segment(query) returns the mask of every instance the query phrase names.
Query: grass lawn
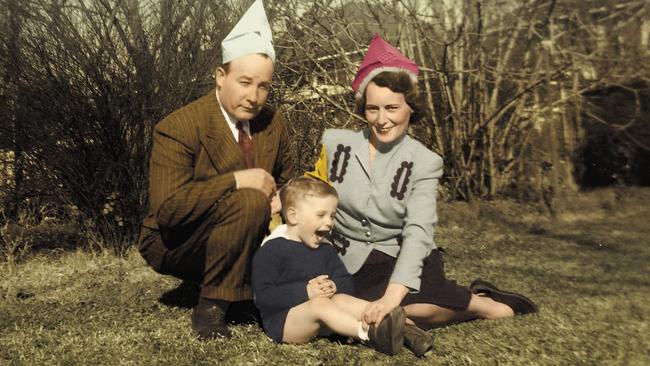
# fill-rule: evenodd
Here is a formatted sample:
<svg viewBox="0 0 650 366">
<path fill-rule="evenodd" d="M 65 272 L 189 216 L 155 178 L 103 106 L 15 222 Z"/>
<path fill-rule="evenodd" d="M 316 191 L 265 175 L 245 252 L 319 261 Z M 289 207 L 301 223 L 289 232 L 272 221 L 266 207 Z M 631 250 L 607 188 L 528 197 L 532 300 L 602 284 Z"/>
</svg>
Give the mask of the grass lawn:
<svg viewBox="0 0 650 366">
<path fill-rule="evenodd" d="M 16 265 L 0 264 L 0 365 L 76 365 L 153 364 L 176 365 L 214 364 L 381 365 L 412 364 L 492 365 L 497 364 L 524 365 L 650 365 L 650 244 L 650 189 L 626 189 L 597 191 L 558 202 L 561 210 L 556 219 L 551 219 L 539 208 L 506 202 L 442 203 L 440 209 L 441 222 L 436 231 L 437 244 L 447 250 L 446 263 L 448 275 L 464 284 L 478 277 L 526 294 L 541 306 L 539 314 L 496 321 L 474 321 L 431 330 L 436 342 L 434 351 L 422 359 L 417 359 L 405 349 L 398 356 L 388 357 L 358 345 L 343 345 L 323 339 L 303 346 L 273 344 L 257 326 L 235 326 L 233 339 L 202 342 L 193 337 L 190 327 L 190 310 L 184 307 L 167 305 L 160 301 L 161 296 L 179 286 L 179 280 L 159 275 L 149 269 L 134 250 L 122 259 L 105 253 L 67 252 L 40 254 Z"/>
</svg>

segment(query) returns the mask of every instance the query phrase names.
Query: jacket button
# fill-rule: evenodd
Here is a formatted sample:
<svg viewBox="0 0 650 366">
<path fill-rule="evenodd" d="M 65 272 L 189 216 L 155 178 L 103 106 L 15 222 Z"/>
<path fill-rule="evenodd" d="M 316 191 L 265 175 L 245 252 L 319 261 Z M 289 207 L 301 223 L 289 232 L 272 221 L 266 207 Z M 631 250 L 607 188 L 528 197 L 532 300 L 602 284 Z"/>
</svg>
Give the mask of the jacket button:
<svg viewBox="0 0 650 366">
<path fill-rule="evenodd" d="M 368 225 L 368 221 L 366 219 L 362 219 L 361 222 L 361 223 L 363 226 L 367 226 Z"/>
<path fill-rule="evenodd" d="M 371 238 L 371 232 L 370 231 L 366 231 L 365 234 L 365 236 L 369 238 L 370 236 Z"/>
</svg>

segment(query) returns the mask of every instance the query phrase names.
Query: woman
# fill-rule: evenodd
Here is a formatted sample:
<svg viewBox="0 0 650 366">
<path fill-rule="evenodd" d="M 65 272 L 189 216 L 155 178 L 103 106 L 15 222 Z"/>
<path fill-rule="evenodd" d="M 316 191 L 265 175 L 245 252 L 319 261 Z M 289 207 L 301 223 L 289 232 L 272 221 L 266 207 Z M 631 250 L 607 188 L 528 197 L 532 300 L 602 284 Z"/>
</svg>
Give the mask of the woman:
<svg viewBox="0 0 650 366">
<path fill-rule="evenodd" d="M 417 87 L 418 66 L 376 35 L 371 42 L 368 52 L 352 85 L 357 97 L 357 112 L 367 120 L 368 127 L 360 132 L 344 130 L 326 130 L 322 139 L 329 180 L 338 191 L 340 198 L 335 227 L 337 232 L 333 235 L 340 245 L 340 256 L 349 272 L 354 276 L 355 296 L 371 301 L 364 313 L 364 321 L 369 324 L 377 323 L 395 307 L 402 305 L 409 319 L 424 327 L 476 318 L 493 319 L 535 312 L 537 307 L 524 296 L 500 290 L 485 281 L 475 281 L 468 290 L 445 278 L 441 256 L 433 240 L 433 226 L 437 222 L 436 207 L 436 193 L 438 181 L 443 172 L 443 161 L 440 157 L 406 134 L 410 123 L 414 123 L 421 117 L 423 112 Z"/>
</svg>

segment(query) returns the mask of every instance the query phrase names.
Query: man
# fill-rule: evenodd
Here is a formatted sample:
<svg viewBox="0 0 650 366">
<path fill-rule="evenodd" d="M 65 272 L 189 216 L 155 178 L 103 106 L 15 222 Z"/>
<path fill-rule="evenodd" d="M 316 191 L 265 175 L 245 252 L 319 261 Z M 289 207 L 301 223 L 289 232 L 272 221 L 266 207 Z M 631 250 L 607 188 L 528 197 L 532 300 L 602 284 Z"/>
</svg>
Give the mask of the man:
<svg viewBox="0 0 650 366">
<path fill-rule="evenodd" d="M 200 298 L 192 313 L 192 328 L 201 339 L 231 336 L 224 319 L 231 302 L 251 300 L 250 275 L 251 258 L 267 229 L 270 216 L 279 210 L 279 200 L 274 196 L 276 184 L 282 184 L 293 176 L 293 167 L 289 156 L 288 137 L 285 120 L 281 114 L 265 106 L 274 69 L 275 55 L 271 40 L 271 32 L 261 0 L 256 0 L 222 43 L 223 64 L 216 71 L 216 90 L 177 110 L 155 126 L 150 164 L 149 191 L 149 212 L 144 221 L 139 246 L 141 254 L 155 271 L 200 284 Z"/>
</svg>

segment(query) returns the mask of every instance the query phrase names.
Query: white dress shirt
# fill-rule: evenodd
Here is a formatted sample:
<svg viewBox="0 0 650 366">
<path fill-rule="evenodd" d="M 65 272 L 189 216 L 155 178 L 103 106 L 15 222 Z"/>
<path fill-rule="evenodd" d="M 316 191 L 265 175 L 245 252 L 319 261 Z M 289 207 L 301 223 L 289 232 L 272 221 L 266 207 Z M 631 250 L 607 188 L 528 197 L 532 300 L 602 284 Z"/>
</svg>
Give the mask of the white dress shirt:
<svg viewBox="0 0 650 366">
<path fill-rule="evenodd" d="M 235 141 L 239 142 L 239 132 L 236 126 L 238 120 L 233 116 L 228 113 L 223 107 L 220 101 L 218 91 L 217 89 L 215 92 L 218 103 L 224 117 L 228 123 L 228 125 L 235 139 Z M 250 124 L 249 120 L 241 120 L 242 126 L 247 135 L 251 136 L 250 129 Z"/>
</svg>

